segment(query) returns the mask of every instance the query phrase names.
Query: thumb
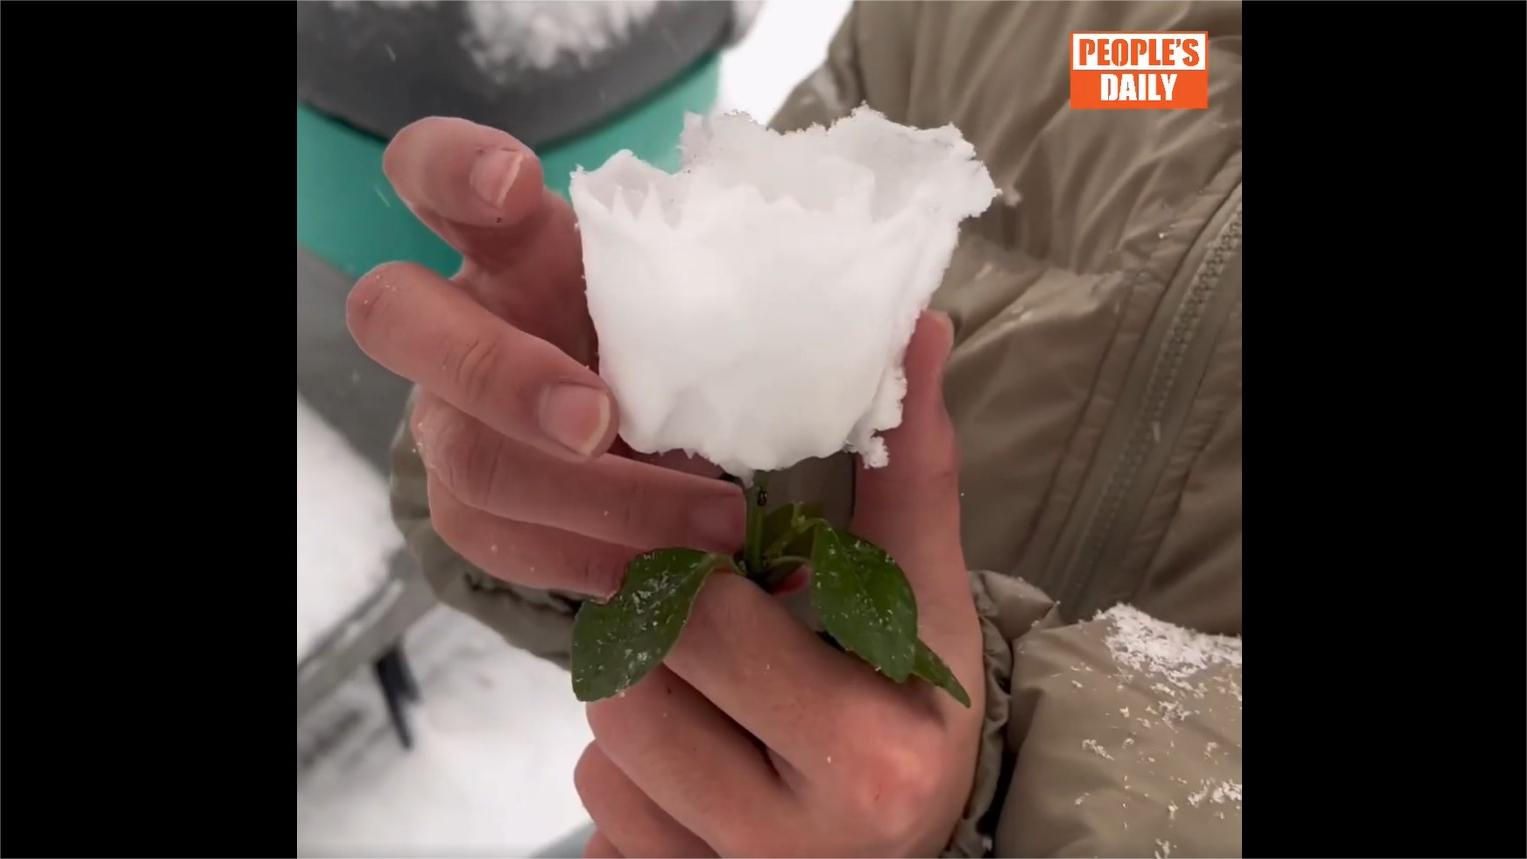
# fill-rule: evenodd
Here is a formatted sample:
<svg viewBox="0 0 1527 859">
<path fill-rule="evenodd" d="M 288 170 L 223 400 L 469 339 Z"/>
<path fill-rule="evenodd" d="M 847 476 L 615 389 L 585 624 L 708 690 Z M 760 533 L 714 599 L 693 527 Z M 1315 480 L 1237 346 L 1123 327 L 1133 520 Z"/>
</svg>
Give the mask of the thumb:
<svg viewBox="0 0 1527 859">
<path fill-rule="evenodd" d="M 890 463 L 879 469 L 858 468 L 852 531 L 888 551 L 906 573 L 918 600 L 920 615 L 931 620 L 953 608 L 962 607 L 962 613 L 970 612 L 971 599 L 961 544 L 958 480 L 959 462 L 953 426 L 944 405 L 942 387 L 944 368 L 952 347 L 953 327 L 947 316 L 936 312 L 923 312 L 907 347 L 904 363 L 907 385 L 901 424 L 884 435 Z"/>
</svg>

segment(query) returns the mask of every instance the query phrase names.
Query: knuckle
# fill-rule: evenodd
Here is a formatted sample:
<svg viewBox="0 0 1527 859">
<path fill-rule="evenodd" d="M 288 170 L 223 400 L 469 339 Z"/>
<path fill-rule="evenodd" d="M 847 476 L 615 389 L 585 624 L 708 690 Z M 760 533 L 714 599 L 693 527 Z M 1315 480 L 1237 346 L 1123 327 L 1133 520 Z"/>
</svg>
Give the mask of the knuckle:
<svg viewBox="0 0 1527 859">
<path fill-rule="evenodd" d="M 896 788 L 887 788 L 881 814 L 877 816 L 878 834 L 882 841 L 900 847 L 915 839 L 939 799 L 929 789 L 934 783 L 930 776 L 919 782 L 905 782 Z"/>
<path fill-rule="evenodd" d="M 502 437 L 457 419 L 449 426 L 442 429 L 434 441 L 435 450 L 431 454 L 432 459 L 438 459 L 442 479 L 460 501 L 473 508 L 487 510 L 499 499 L 497 491 L 504 481 L 505 453 Z"/>
<path fill-rule="evenodd" d="M 611 487 L 617 522 L 623 533 L 629 535 L 639 534 L 644 531 L 647 518 L 648 492 L 638 483 L 617 482 Z"/>
<path fill-rule="evenodd" d="M 930 740 L 925 729 L 915 727 L 898 733 L 897 742 L 866 745 L 859 750 L 845 797 L 851 813 L 868 824 L 878 836 L 893 843 L 908 833 L 905 829 L 923 818 L 938 789 L 940 760 L 935 738 Z"/>
<path fill-rule="evenodd" d="M 603 598 L 614 590 L 619 579 L 621 567 L 612 556 L 597 551 L 585 550 L 583 551 L 570 551 L 564 566 L 574 573 L 576 590 Z"/>
<path fill-rule="evenodd" d="M 444 483 L 459 500 L 471 506 L 480 506 L 480 496 L 472 476 L 474 472 L 473 463 L 480 458 L 479 448 L 481 444 L 474 433 L 459 419 L 448 419 L 440 418 L 430 442 L 429 457 L 435 463 Z"/>
<path fill-rule="evenodd" d="M 484 499 L 498 497 L 504 494 L 503 490 L 509 486 L 506 445 L 504 439 L 496 434 L 478 433 L 481 438 L 478 447 L 481 470 L 477 472 L 482 486 L 481 492 Z"/>
<path fill-rule="evenodd" d="M 502 345 L 496 338 L 484 335 L 472 337 L 451 344 L 447 347 L 445 363 L 453 383 L 470 402 L 481 402 L 492 392 L 499 371 Z"/>
</svg>

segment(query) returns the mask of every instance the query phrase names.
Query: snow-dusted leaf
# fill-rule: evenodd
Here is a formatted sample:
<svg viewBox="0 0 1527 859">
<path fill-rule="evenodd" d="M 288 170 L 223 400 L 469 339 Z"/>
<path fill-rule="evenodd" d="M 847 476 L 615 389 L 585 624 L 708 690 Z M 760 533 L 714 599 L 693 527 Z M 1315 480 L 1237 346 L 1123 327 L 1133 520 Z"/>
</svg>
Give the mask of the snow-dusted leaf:
<svg viewBox="0 0 1527 859">
<path fill-rule="evenodd" d="M 584 602 L 574 621 L 571 652 L 571 672 L 575 696 L 581 701 L 592 701 L 614 696 L 638 681 L 664 658 L 679 636 L 688 618 L 700 589 L 710 572 L 731 562 L 726 556 L 689 549 L 671 548 L 645 553 L 630 562 L 621 590 L 608 603 Z"/>
<path fill-rule="evenodd" d="M 865 540 L 823 524 L 816 527 L 812 555 L 812 603 L 824 627 L 843 648 L 854 653 L 897 682 L 904 682 L 914 669 L 917 645 L 917 613 L 914 594 L 902 570 L 884 550 Z"/>
<path fill-rule="evenodd" d="M 953 673 L 938 655 L 922 641 L 918 640 L 916 647 L 915 661 L 913 671 L 914 675 L 923 679 L 944 690 L 968 709 L 972 705 L 968 694 Z"/>
</svg>

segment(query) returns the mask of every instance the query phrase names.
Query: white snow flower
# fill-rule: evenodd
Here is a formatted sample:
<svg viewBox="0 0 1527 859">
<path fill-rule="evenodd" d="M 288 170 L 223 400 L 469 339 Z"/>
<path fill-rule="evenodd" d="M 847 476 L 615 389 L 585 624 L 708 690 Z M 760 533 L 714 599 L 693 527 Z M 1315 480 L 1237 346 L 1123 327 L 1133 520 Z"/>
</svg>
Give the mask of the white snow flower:
<svg viewBox="0 0 1527 859">
<path fill-rule="evenodd" d="M 972 147 L 952 125 L 924 131 L 897 124 L 863 106 L 832 126 L 778 135 L 739 113 L 704 121 L 690 116 L 682 137 L 684 169 L 671 176 L 622 151 L 595 171 L 574 173 L 570 195 L 580 223 L 590 313 L 599 337 L 600 371 L 619 403 L 621 436 L 638 452 L 685 449 L 742 478 L 847 449 L 858 452 L 870 468 L 886 464 L 889 455 L 877 433 L 899 425 L 905 385 L 901 361 L 918 315 L 928 304 L 954 251 L 959 221 L 985 210 L 998 192 Z"/>
</svg>

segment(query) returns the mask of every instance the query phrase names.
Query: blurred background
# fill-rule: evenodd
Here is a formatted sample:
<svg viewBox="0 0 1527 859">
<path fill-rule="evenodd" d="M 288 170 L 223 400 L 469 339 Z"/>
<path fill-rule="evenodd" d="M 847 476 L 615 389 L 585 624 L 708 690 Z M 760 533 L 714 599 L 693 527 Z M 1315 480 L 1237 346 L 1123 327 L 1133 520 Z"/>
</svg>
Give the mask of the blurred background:
<svg viewBox="0 0 1527 859">
<path fill-rule="evenodd" d="M 387 139 L 414 118 L 454 114 L 505 129 L 537 149 L 550 187 L 564 193 L 574 166 L 595 167 L 621 148 L 668 169 L 678 165 L 676 145 L 684 114 L 742 110 L 766 122 L 796 83 L 816 68 L 848 6 L 847 0 L 776 0 L 772 2 L 574 2 L 302 2 L 297 10 L 297 822 L 299 855 L 536 855 L 550 851 L 587 821 L 572 783 L 572 767 L 591 736 L 564 670 L 516 650 L 466 618 L 439 607 L 406 555 L 388 512 L 385 453 L 401 416 L 407 385 L 371 363 L 355 348 L 344 326 L 344 298 L 354 278 L 387 259 L 410 259 L 451 275 L 459 262 L 451 250 L 415 222 L 384 180 L 379 162 Z"/>
</svg>

